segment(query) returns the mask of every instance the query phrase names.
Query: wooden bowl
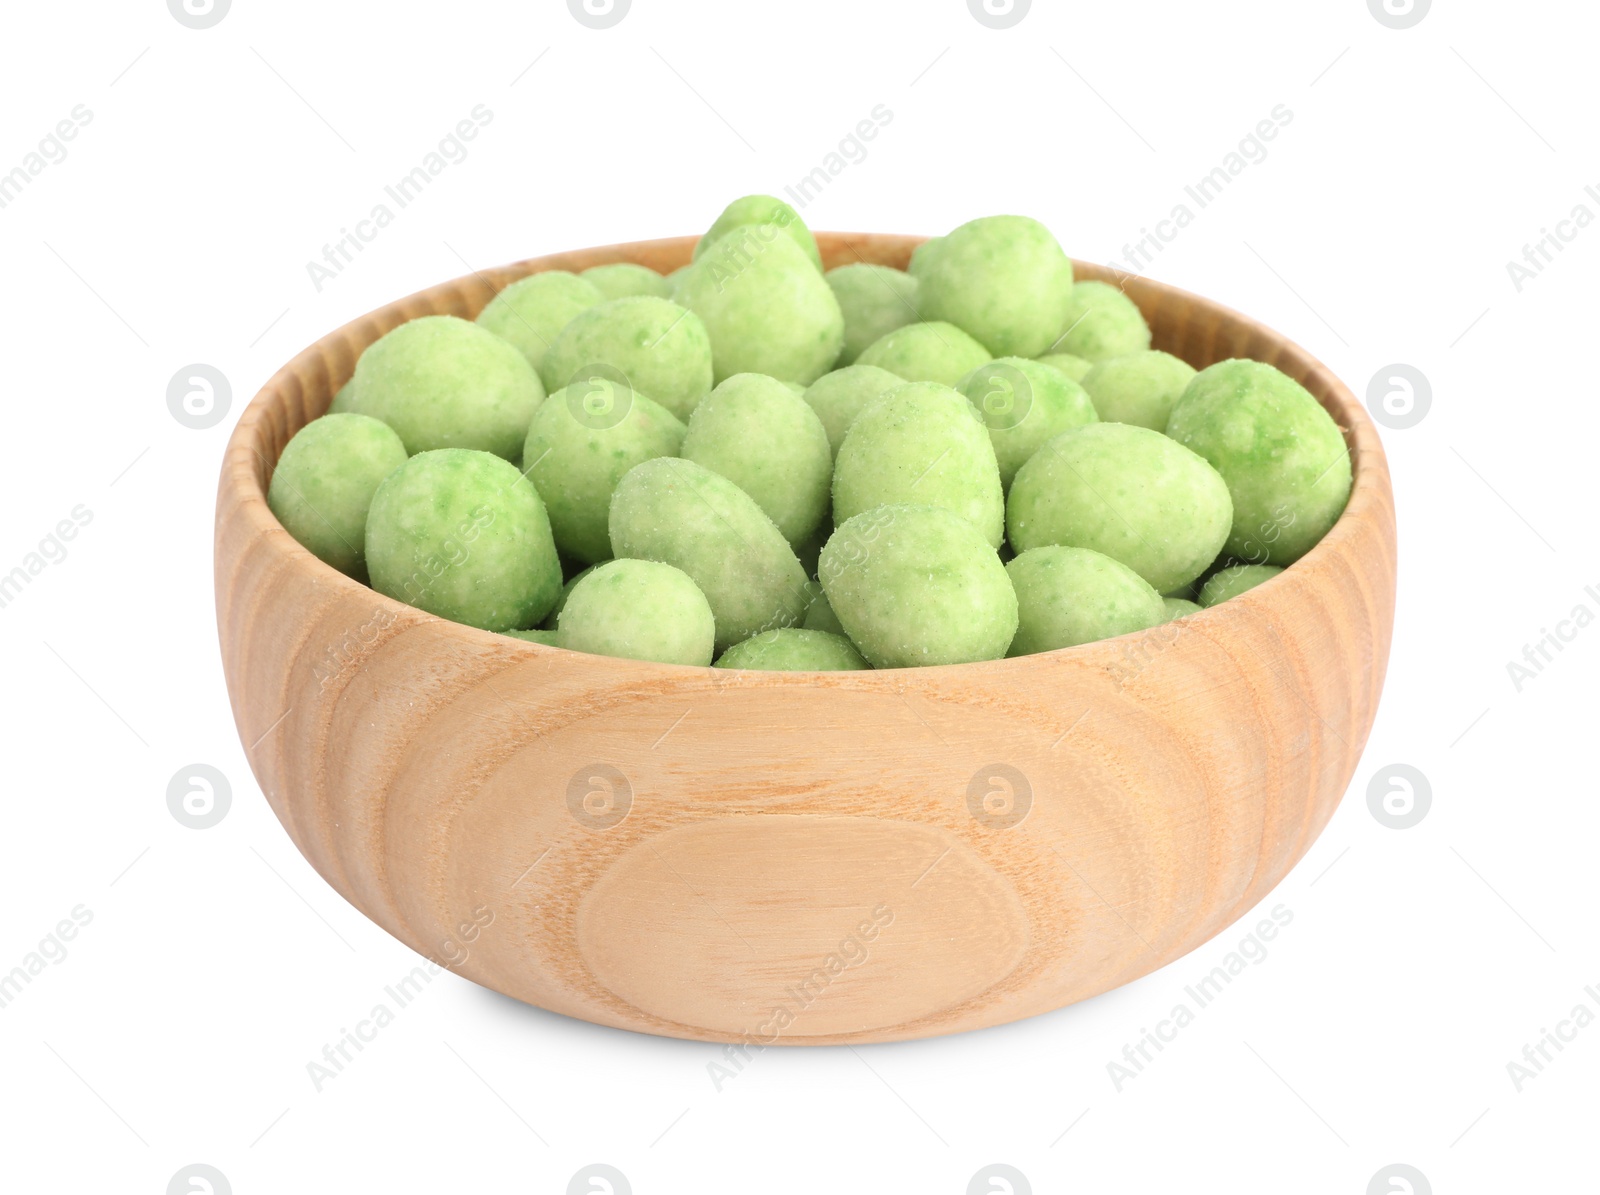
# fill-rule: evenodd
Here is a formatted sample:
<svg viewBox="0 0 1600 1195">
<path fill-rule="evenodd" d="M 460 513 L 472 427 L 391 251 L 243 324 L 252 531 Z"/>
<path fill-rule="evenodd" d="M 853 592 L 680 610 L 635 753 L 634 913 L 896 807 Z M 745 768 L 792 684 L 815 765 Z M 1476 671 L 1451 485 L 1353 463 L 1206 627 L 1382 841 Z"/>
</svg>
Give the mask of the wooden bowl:
<svg viewBox="0 0 1600 1195">
<path fill-rule="evenodd" d="M 1236 599 L 1158 630 L 1055 652 L 980 664 L 848 673 L 729 672 L 582 655 L 479 631 L 394 602 L 325 566 L 288 536 L 264 503 L 267 481 L 287 439 L 325 409 L 366 346 L 405 320 L 439 312 L 472 318 L 501 286 L 532 271 L 632 260 L 665 272 L 689 261 L 693 237 L 561 253 L 446 283 L 382 308 L 311 345 L 272 378 L 239 419 L 221 468 L 215 546 L 219 638 L 234 715 L 256 777 L 295 845 L 338 893 L 408 946 L 474 981 L 532 1004 L 601 1024 L 695 1040 L 832 1043 L 909 1039 L 994 1025 L 1077 1002 L 1137 978 L 1193 950 L 1249 911 L 1308 850 L 1340 801 L 1370 730 L 1389 653 L 1397 568 L 1391 479 L 1377 435 L 1357 401 L 1326 367 L 1276 333 L 1216 304 L 1149 280 L 1124 281 L 1154 330 L 1154 343 L 1199 367 L 1236 355 L 1271 362 L 1305 384 L 1344 429 L 1356 475 L 1348 509 L 1324 541 L 1282 575 Z M 827 266 L 860 260 L 903 267 L 919 237 L 820 233 Z M 1116 280 L 1107 269 L 1079 263 L 1080 277 Z"/>
</svg>

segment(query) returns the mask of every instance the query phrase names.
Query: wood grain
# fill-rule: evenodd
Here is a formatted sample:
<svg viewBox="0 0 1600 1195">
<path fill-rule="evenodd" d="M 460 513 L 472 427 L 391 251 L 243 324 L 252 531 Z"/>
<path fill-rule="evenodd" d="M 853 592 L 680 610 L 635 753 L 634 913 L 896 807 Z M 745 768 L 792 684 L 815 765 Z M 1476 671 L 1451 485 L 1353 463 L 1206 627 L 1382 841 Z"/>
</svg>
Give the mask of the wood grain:
<svg viewBox="0 0 1600 1195">
<path fill-rule="evenodd" d="M 1374 717 L 1390 646 L 1396 571 L 1395 521 L 1388 468 L 1375 431 L 1351 393 L 1311 355 L 1253 320 L 1145 278 L 1120 280 L 1154 327 L 1154 343 L 1200 367 L 1233 355 L 1269 361 L 1304 383 L 1345 429 L 1356 477 L 1349 508 L 1321 545 L 1269 584 L 1162 630 L 1045 654 L 978 665 L 838 674 L 730 673 L 580 655 L 474 630 L 393 602 L 322 565 L 279 527 L 263 500 L 273 465 L 291 434 L 323 411 L 365 347 L 400 322 L 428 313 L 474 316 L 500 286 L 536 270 L 635 260 L 665 272 L 688 261 L 694 237 L 555 254 L 446 283 L 371 313 L 309 347 L 272 378 L 240 418 L 223 461 L 214 538 L 219 635 L 232 708 L 256 778 L 296 846 L 335 890 L 403 943 L 472 980 L 536 1005 L 602 1024 L 690 1039 L 828 1043 L 908 1039 L 993 1025 L 1066 1005 L 1128 982 L 1189 952 L 1239 919 L 1280 881 L 1316 839 L 1347 787 Z M 861 260 L 903 267 L 919 237 L 819 233 L 828 266 Z M 1080 262 L 1080 277 L 1120 281 L 1105 269 Z"/>
</svg>

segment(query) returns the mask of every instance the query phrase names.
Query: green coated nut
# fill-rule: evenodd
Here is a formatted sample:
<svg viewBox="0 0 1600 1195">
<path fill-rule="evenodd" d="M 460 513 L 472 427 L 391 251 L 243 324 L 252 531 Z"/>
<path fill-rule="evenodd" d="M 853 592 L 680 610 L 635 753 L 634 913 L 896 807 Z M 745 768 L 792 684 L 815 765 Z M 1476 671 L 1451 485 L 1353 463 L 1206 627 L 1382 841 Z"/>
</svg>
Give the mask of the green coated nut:
<svg viewBox="0 0 1600 1195">
<path fill-rule="evenodd" d="M 1283 567 L 1272 565 L 1239 564 L 1222 569 L 1208 579 L 1201 588 L 1198 601 L 1201 608 L 1208 608 L 1237 596 L 1283 572 Z"/>
<path fill-rule="evenodd" d="M 1052 366 L 1073 380 L 1080 383 L 1094 364 L 1082 358 L 1068 353 L 1050 353 L 1036 358 L 1040 363 Z"/>
<path fill-rule="evenodd" d="M 544 358 L 540 371 L 549 393 L 577 383 L 602 382 L 626 386 L 660 404 L 683 421 L 712 387 L 712 349 L 705 325 L 693 313 L 662 297 L 634 296 L 608 301 L 583 311 L 565 326 Z"/>
<path fill-rule="evenodd" d="M 369 509 L 376 491 L 387 476 L 406 462 L 407 453 L 398 435 L 383 422 L 360 414 L 334 413 L 312 421 L 293 436 L 279 458 L 268 489 L 268 505 L 285 529 L 307 550 L 337 570 L 357 578 L 365 577 L 365 532 Z"/>
<path fill-rule="evenodd" d="M 832 371 L 818 379 L 805 391 L 805 399 L 821 420 L 828 436 L 831 452 L 836 455 L 845 433 L 863 409 L 877 398 L 907 384 L 904 378 L 872 365 L 856 364 Z"/>
<path fill-rule="evenodd" d="M 665 276 L 668 292 L 667 297 L 677 300 L 677 295 L 687 275 L 693 267 L 692 263 L 677 268 Z"/>
<path fill-rule="evenodd" d="M 1198 612 L 1203 608 L 1195 602 L 1186 599 L 1170 597 L 1162 597 L 1166 620 L 1171 621 Z"/>
<path fill-rule="evenodd" d="M 912 250 L 906 271 L 913 276 L 919 278 L 925 273 L 931 264 L 937 251 L 937 246 L 943 241 L 943 237 L 932 237 L 919 244 Z"/>
<path fill-rule="evenodd" d="M 635 296 L 670 297 L 670 287 L 665 277 L 649 267 L 633 263 L 621 262 L 591 267 L 580 275 L 600 292 L 604 301 Z"/>
<path fill-rule="evenodd" d="M 696 313 L 710 334 L 716 382 L 739 373 L 760 373 L 807 386 L 833 367 L 843 346 L 844 318 L 833 292 L 803 248 L 775 224 L 734 227 L 705 250 L 678 290 L 678 301 Z"/>
<path fill-rule="evenodd" d="M 995 452 L 1003 487 L 1009 488 L 1019 468 L 1047 442 L 1062 432 L 1097 421 L 1096 410 L 1084 388 L 1049 365 L 1019 357 L 1006 357 L 980 365 L 963 379 L 958 389 L 970 400 L 988 430 Z"/>
<path fill-rule="evenodd" d="M 725 477 L 750 495 L 796 550 L 816 531 L 828 513 L 832 459 L 827 433 L 814 410 L 785 383 L 761 374 L 737 374 L 721 382 L 691 415 L 679 455 Z"/>
<path fill-rule="evenodd" d="M 919 322 L 891 331 L 867 347 L 856 359 L 857 364 L 876 366 L 912 382 L 935 382 L 952 387 L 975 368 L 994 356 L 980 343 L 956 326 L 945 322 Z"/>
<path fill-rule="evenodd" d="M 1019 626 L 1008 655 L 1018 656 L 1070 647 L 1148 629 L 1167 621 L 1161 596 L 1133 570 L 1098 552 L 1071 547 L 1047 546 L 1023 551 L 1004 567 L 1017 595 Z"/>
<path fill-rule="evenodd" d="M 908 273 L 885 266 L 859 262 L 837 267 L 824 275 L 839 303 L 844 319 L 844 347 L 838 359 L 839 366 L 852 365 L 864 349 L 890 331 L 918 321 L 918 280 Z"/>
<path fill-rule="evenodd" d="M 1150 347 L 1151 331 L 1137 305 L 1120 289 L 1103 282 L 1091 280 L 1075 284 L 1059 334 L 1049 347 L 1049 352 L 1071 354 L 1096 363 L 1109 358 L 1143 351 Z"/>
<path fill-rule="evenodd" d="M 696 245 L 693 256 L 697 262 L 706 251 L 730 233 L 755 226 L 769 225 L 781 231 L 803 251 L 817 270 L 823 269 L 820 252 L 813 236 L 795 209 L 789 204 L 772 196 L 756 194 L 742 197 L 730 203 Z"/>
<path fill-rule="evenodd" d="M 536 369 L 561 330 L 581 312 L 602 302 L 607 297 L 588 280 L 568 271 L 552 270 L 531 275 L 513 282 L 498 293 L 479 314 L 476 323 L 515 346 Z"/>
<path fill-rule="evenodd" d="M 791 545 L 807 576 L 814 577 L 820 551 L 833 529 L 833 520 L 825 515 L 810 534 L 798 543 Z"/>
<path fill-rule="evenodd" d="M 963 329 L 996 356 L 1034 357 L 1049 350 L 1065 326 L 1074 291 L 1072 264 L 1050 231 L 1035 219 L 1006 215 L 978 218 L 960 226 L 943 238 L 937 253 L 918 274 L 918 305 L 923 320 L 949 322 Z"/>
<path fill-rule="evenodd" d="M 559 615 L 576 584 L 598 566 L 591 564 L 573 575 L 566 581 L 556 602 L 541 624 L 542 629 L 549 631 L 554 631 L 557 625 Z"/>
<path fill-rule="evenodd" d="M 458 448 L 422 452 L 402 464 L 377 488 L 368 517 L 365 546 L 371 584 L 378 592 L 444 618 L 494 632 L 537 626 L 557 600 L 562 587 L 561 567 L 544 507 L 535 488 L 508 461 L 488 453 Z"/>
<path fill-rule="evenodd" d="M 364 350 L 354 374 L 356 411 L 382 420 L 397 432 L 410 454 L 445 448 L 478 449 L 512 461 L 521 450 L 530 420 L 546 395 L 537 373 L 517 349 L 481 326 L 452 316 L 425 316 L 401 325 Z"/>
<path fill-rule="evenodd" d="M 688 460 L 664 457 L 642 463 L 625 474 L 612 497 L 610 535 L 614 556 L 659 561 L 679 568 L 695 581 L 707 598 L 716 620 L 716 645 L 718 651 L 766 630 L 797 624 L 809 603 L 806 573 L 782 534 L 748 494 L 724 477 Z"/>
<path fill-rule="evenodd" d="M 715 636 L 714 616 L 705 596 L 688 575 L 671 565 L 639 559 L 617 559 L 598 566 L 576 582 L 558 619 L 557 644 L 567 649 L 600 655 L 704 667 L 712 662 Z"/>
<path fill-rule="evenodd" d="M 878 669 L 965 663 L 1003 658 L 1015 634 L 1018 616 L 1016 594 L 994 549 L 965 519 L 941 507 L 922 505 L 888 505 L 873 508 L 842 523 L 820 554 L 819 576 L 832 610 L 861 654 Z"/>
<path fill-rule="evenodd" d="M 908 504 L 939 506 L 965 519 L 993 551 L 1004 536 L 1005 504 L 993 443 L 971 403 L 956 389 L 933 383 L 914 383 L 901 387 L 874 401 L 859 415 L 846 434 L 833 467 L 833 513 L 838 525 L 878 506 Z"/>
<path fill-rule="evenodd" d="M 555 630 L 547 629 L 530 629 L 526 630 L 513 630 L 502 632 L 504 635 L 525 641 L 553 647 L 559 646 L 559 635 Z"/>
<path fill-rule="evenodd" d="M 1012 545 L 1019 553 L 1048 544 L 1094 549 L 1131 568 L 1160 593 L 1188 584 L 1214 561 L 1227 538 L 1234 513 L 1226 483 L 1204 460 L 1156 431 L 1119 424 L 1095 423 L 1056 436 L 1018 471 L 1008 499 L 1007 524 Z"/>
<path fill-rule="evenodd" d="M 1193 367 L 1176 357 L 1158 350 L 1146 350 L 1123 356 L 1105 359 L 1092 367 L 1081 381 L 1102 421 L 1134 425 L 1164 432 L 1174 405 L 1196 373 Z"/>
<path fill-rule="evenodd" d="M 534 414 L 523 453 L 523 470 L 543 498 L 557 548 L 572 560 L 590 564 L 610 558 L 609 513 L 612 494 L 624 474 L 645 460 L 678 454 L 686 432 L 684 424 L 661 405 L 626 388 L 601 381 L 587 387 L 580 383 L 557 392 Z M 603 405 L 595 396 L 603 387 L 606 391 Z"/>
<path fill-rule="evenodd" d="M 354 400 L 354 387 L 353 378 L 346 381 L 335 394 L 325 414 L 355 413 Z"/>
<path fill-rule="evenodd" d="M 807 610 L 802 625 L 804 629 L 825 632 L 846 637 L 846 632 L 834 612 L 825 594 L 821 592 L 819 584 L 817 593 Z"/>
<path fill-rule="evenodd" d="M 839 634 L 799 628 L 781 628 L 762 633 L 729 648 L 714 664 L 719 668 L 777 671 L 828 671 L 863 670 L 871 667 L 848 639 Z"/>
<path fill-rule="evenodd" d="M 1229 555 L 1247 563 L 1287 565 L 1300 558 L 1326 534 L 1342 514 L 1350 494 L 1352 475 L 1349 453 L 1337 424 L 1304 387 L 1269 364 L 1236 359 L 1211 365 L 1192 380 L 1172 412 L 1166 434 L 1205 458 L 1226 480 L 1234 505 L 1233 527 L 1226 545 Z"/>
</svg>

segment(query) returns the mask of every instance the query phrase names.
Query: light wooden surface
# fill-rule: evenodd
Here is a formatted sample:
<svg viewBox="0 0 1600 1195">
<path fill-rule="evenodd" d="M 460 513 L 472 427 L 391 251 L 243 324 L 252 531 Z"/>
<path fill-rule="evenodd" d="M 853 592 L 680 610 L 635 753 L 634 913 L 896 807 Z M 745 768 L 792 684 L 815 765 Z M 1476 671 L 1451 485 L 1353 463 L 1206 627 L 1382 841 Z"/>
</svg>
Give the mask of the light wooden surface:
<svg viewBox="0 0 1600 1195">
<path fill-rule="evenodd" d="M 665 272 L 689 260 L 693 237 L 559 254 L 448 283 L 388 306 L 325 337 L 275 375 L 240 418 L 221 470 L 215 548 L 219 634 L 233 712 L 257 779 L 296 846 L 333 888 L 396 938 L 472 980 L 547 1009 L 613 1026 L 685 1038 L 827 1043 L 905 1039 L 972 1029 L 1051 1010 L 1128 982 L 1192 950 L 1248 912 L 1305 853 L 1335 810 L 1367 738 L 1389 657 L 1397 552 L 1390 477 L 1376 433 L 1351 393 L 1306 352 L 1245 317 L 1151 281 L 1125 283 L 1153 325 L 1156 344 L 1199 366 L 1233 355 L 1269 361 L 1305 383 L 1344 428 L 1355 459 L 1355 488 L 1346 514 L 1319 547 L 1273 582 L 1159 632 L 982 665 L 836 674 L 731 673 L 584 656 L 477 631 L 395 603 L 320 564 L 278 525 L 263 502 L 271 467 L 291 433 L 322 412 L 366 345 L 402 321 L 431 312 L 474 316 L 496 288 L 528 272 L 632 259 Z M 918 237 L 819 233 L 828 266 L 859 260 L 903 266 Z M 1016 770 L 1032 793 L 1025 818 L 1007 827 L 1006 782 L 996 765 Z M 604 818 L 605 775 L 626 777 L 632 805 L 618 824 Z M 1079 276 L 1111 278 L 1085 263 Z"/>
</svg>

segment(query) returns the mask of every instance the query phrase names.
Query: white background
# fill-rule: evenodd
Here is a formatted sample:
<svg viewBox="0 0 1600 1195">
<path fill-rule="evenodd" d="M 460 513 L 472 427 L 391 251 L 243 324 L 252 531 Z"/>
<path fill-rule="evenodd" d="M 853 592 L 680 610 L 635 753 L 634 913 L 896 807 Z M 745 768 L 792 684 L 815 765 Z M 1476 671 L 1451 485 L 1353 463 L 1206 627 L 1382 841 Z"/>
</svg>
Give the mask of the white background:
<svg viewBox="0 0 1600 1195">
<path fill-rule="evenodd" d="M 1591 5 L 1442 2 L 1410 30 L 1386 28 L 1362 1 L 1037 5 L 1010 31 L 983 28 L 959 0 L 797 4 L 640 0 L 614 29 L 587 29 L 557 0 L 447 4 L 238 0 L 215 28 L 189 30 L 158 1 L 7 5 L 0 34 L 0 172 L 11 169 L 79 103 L 94 119 L 0 215 L 5 436 L 0 573 L 82 504 L 93 521 L 1 614 L 7 755 L 0 972 L 17 964 L 79 904 L 94 919 L 0 1016 L 5 1189 L 158 1192 L 189 1162 L 217 1166 L 236 1192 L 561 1191 L 585 1163 L 616 1165 L 637 1191 L 962 1191 L 985 1163 L 1015 1165 L 1036 1190 L 1362 1191 L 1388 1163 L 1416 1166 L 1437 1192 L 1595 1190 L 1600 1024 L 1585 1031 L 1519 1094 L 1506 1065 L 1600 984 L 1594 861 L 1598 629 L 1588 628 L 1519 692 L 1506 665 L 1580 603 L 1600 614 L 1595 518 L 1597 223 L 1518 292 L 1505 265 L 1581 202 L 1600 216 Z M 730 197 L 797 182 L 879 103 L 894 120 L 803 214 L 814 228 L 940 233 L 980 213 L 1023 212 L 1045 220 L 1075 257 L 1106 261 L 1161 216 L 1279 103 L 1294 120 L 1148 272 L 1254 315 L 1310 347 L 1361 394 L 1387 364 L 1410 363 L 1431 382 L 1432 408 L 1414 428 L 1384 431 L 1401 513 L 1401 595 L 1385 701 L 1347 800 L 1302 865 L 1268 898 L 1295 918 L 1255 965 L 1121 1093 L 1105 1068 L 1235 944 L 1244 927 L 1125 989 L 1027 1022 L 943 1040 L 876 1047 L 769 1051 L 719 1093 L 706 1074 L 718 1047 L 625 1034 L 551 1016 L 443 974 L 335 1081 L 315 1092 L 305 1066 L 418 961 L 329 890 L 297 854 L 257 790 L 230 718 L 215 642 L 210 551 L 215 478 L 230 425 L 269 373 L 303 346 L 363 311 L 474 267 L 590 244 L 702 231 Z M 458 163 L 319 294 L 305 266 L 480 103 L 495 117 Z M 230 415 L 209 431 L 182 427 L 165 406 L 168 379 L 193 362 L 214 364 L 233 384 Z M 232 811 L 209 831 L 181 827 L 165 806 L 168 779 L 196 761 L 218 767 L 232 783 Z M 1414 829 L 1387 829 L 1367 808 L 1373 774 L 1395 762 L 1423 771 L 1433 806 Z"/>
</svg>

